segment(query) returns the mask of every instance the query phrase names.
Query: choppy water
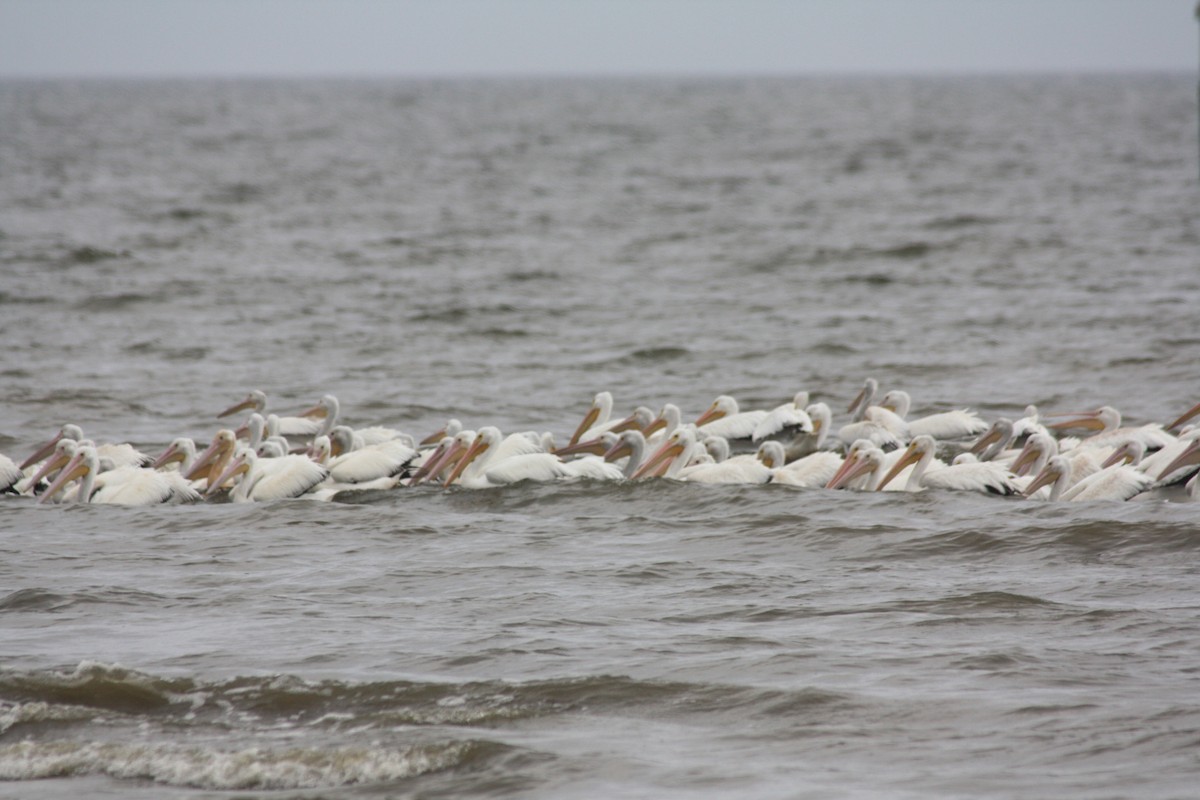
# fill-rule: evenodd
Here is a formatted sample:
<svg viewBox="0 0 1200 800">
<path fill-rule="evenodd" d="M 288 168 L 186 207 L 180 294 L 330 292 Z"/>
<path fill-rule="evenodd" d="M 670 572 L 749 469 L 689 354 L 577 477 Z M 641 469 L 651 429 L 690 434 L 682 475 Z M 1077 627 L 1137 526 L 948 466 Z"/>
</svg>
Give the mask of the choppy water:
<svg viewBox="0 0 1200 800">
<path fill-rule="evenodd" d="M 153 452 L 177 435 L 211 436 L 217 411 L 259 386 L 283 412 L 335 392 L 350 424 L 391 423 L 423 436 L 454 415 L 469 425 L 570 432 L 599 388 L 615 392 L 619 410 L 673 401 L 695 416 L 720 392 L 761 408 L 806 388 L 840 412 L 866 376 L 913 393 L 916 413 L 970 405 L 986 416 L 1114 404 L 1133 422 L 1167 421 L 1197 402 L 1200 223 L 1197 216 L 1194 83 L 1187 75 L 938 79 L 776 79 L 712 81 L 0 83 L 0 451 L 21 458 L 68 420 L 100 440 L 129 440 Z M 709 487 L 661 482 L 632 485 L 565 484 L 447 492 L 432 488 L 365 495 L 356 502 L 130 508 L 41 507 L 22 499 L 0 500 L 0 797 L 106 797 L 1191 797 L 1200 778 L 1200 695 L 1197 506 L 1178 503 L 1056 504 L 956 495 L 882 496 L 771 487 Z"/>
</svg>

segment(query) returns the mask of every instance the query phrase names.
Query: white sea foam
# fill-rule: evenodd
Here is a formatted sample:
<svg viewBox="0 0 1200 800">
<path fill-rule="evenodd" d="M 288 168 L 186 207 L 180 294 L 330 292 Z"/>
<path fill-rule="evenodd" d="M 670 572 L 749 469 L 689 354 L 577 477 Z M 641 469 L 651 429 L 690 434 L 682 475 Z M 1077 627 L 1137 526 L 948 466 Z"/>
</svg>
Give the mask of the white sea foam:
<svg viewBox="0 0 1200 800">
<path fill-rule="evenodd" d="M 377 747 L 320 749 L 297 748 L 281 750 L 255 748 L 231 751 L 169 745 L 85 742 L 25 742 L 0 747 L 0 780 L 25 780 L 101 774 L 120 779 L 147 779 L 165 784 L 214 790 L 299 789 L 375 783 L 406 778 L 450 767 L 462 759 L 469 746 L 465 743 L 442 743 L 395 749 Z"/>
</svg>

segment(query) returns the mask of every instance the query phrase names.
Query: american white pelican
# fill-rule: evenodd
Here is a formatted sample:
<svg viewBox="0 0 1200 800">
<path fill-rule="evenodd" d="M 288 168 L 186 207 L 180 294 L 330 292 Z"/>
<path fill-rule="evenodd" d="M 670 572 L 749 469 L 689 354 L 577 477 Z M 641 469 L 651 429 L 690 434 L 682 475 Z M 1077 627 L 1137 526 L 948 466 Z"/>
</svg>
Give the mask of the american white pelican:
<svg viewBox="0 0 1200 800">
<path fill-rule="evenodd" d="M 1184 413 L 1170 424 L 1166 426 L 1166 430 L 1172 430 L 1183 425 L 1200 414 L 1200 403 L 1197 404 Z"/>
<path fill-rule="evenodd" d="M 434 449 L 423 453 L 414 461 L 415 471 L 409 479 L 408 486 L 415 486 L 429 479 L 440 481 L 465 453 L 469 448 L 475 437 L 475 430 L 461 430 L 453 436 L 444 437 Z"/>
<path fill-rule="evenodd" d="M 453 437 L 463 430 L 463 425 L 461 421 L 456 418 L 449 418 L 443 427 L 421 440 L 418 444 L 422 447 L 431 446 L 435 446 L 445 438 L 449 437 Z"/>
<path fill-rule="evenodd" d="M 705 444 L 716 439 L 718 443 L 713 463 L 702 464 L 684 467 L 676 474 L 679 480 L 696 483 L 717 484 L 764 484 L 770 481 L 775 469 L 767 465 L 766 460 L 770 460 L 774 463 L 782 463 L 783 457 L 782 444 L 774 441 L 764 442 L 755 455 L 743 455 L 728 457 L 728 445 L 722 437 L 705 440 Z"/>
<path fill-rule="evenodd" d="M 679 428 L 682 423 L 682 413 L 677 405 L 670 403 L 665 403 L 657 416 L 653 416 L 652 420 L 641 429 L 648 446 L 654 448 L 658 446 L 673 434 L 675 430 Z"/>
<path fill-rule="evenodd" d="M 831 429 L 832 421 L 832 413 L 828 405 L 822 402 L 818 402 L 808 405 L 805 409 L 813 429 L 806 433 L 799 433 L 789 441 L 785 443 L 785 453 L 787 461 L 791 462 L 823 449 Z"/>
<path fill-rule="evenodd" d="M 710 406 L 694 423 L 696 428 L 709 435 L 723 436 L 728 440 L 749 440 L 755 429 L 766 417 L 768 412 L 764 410 L 740 411 L 737 401 L 729 395 L 719 395 Z"/>
<path fill-rule="evenodd" d="M 1095 447 L 1116 447 L 1129 440 L 1139 440 L 1148 451 L 1160 449 L 1175 442 L 1175 437 L 1165 431 L 1160 424 L 1154 423 L 1136 427 L 1121 427 L 1121 413 L 1111 406 L 1103 406 L 1093 411 L 1059 415 L 1067 418 L 1050 423 L 1045 426 L 1055 430 L 1083 429 L 1097 432 L 1080 441 L 1082 446 Z"/>
<path fill-rule="evenodd" d="M 633 479 L 656 477 L 676 478 L 681 470 L 687 465 L 693 454 L 699 447 L 694 431 L 687 427 L 679 427 L 661 445 L 641 463 L 631 477 Z"/>
<path fill-rule="evenodd" d="M 613 406 L 613 395 L 607 391 L 601 391 L 596 394 L 590 407 L 568 441 L 568 447 L 576 444 L 583 438 L 590 439 L 598 437 L 605 430 L 610 418 Z"/>
<path fill-rule="evenodd" d="M 1178 455 L 1159 472 L 1158 477 L 1163 480 L 1180 470 L 1200 464 L 1200 437 L 1191 441 Z"/>
<path fill-rule="evenodd" d="M 319 435 L 314 441 L 312 459 L 329 469 L 331 482 L 338 484 L 364 484 L 384 478 L 402 477 L 417 455 L 416 451 L 408 447 L 398 440 L 386 441 L 378 444 L 361 446 L 355 449 L 335 448 L 331 437 Z M 341 437 L 349 437 L 351 433 L 348 427 L 341 432 Z M 340 451 L 340 455 L 333 454 Z"/>
<path fill-rule="evenodd" d="M 573 477 L 559 458 L 538 448 L 522 450 L 516 439 L 524 440 L 527 448 L 533 444 L 527 438 L 517 433 L 505 438 L 495 426 L 486 426 L 479 430 L 469 448 L 442 485 L 449 486 L 456 483 L 467 488 L 488 488 L 527 480 L 544 481 Z"/>
<path fill-rule="evenodd" d="M 976 456 L 980 462 L 999 461 L 1003 463 L 1016 457 L 1020 451 L 1005 452 L 1016 437 L 1013 422 L 1006 418 L 1002 417 L 995 420 L 971 445 L 968 452 Z"/>
<path fill-rule="evenodd" d="M 1041 423 L 1039 410 L 1036 405 L 1030 404 L 1024 410 L 1024 415 L 1013 422 L 1013 437 L 1015 442 L 1020 442 L 1025 438 L 1035 433 L 1050 433 Z"/>
<path fill-rule="evenodd" d="M 217 479 L 207 489 L 206 494 L 211 495 L 221 486 L 231 480 L 236 481 L 228 496 L 235 502 L 269 501 L 299 497 L 321 484 L 329 475 L 329 471 L 306 456 L 291 454 L 276 458 L 259 458 L 253 450 L 241 449 Z"/>
<path fill-rule="evenodd" d="M 1144 457 L 1137 466 L 1144 472 L 1156 478 L 1164 485 L 1173 485 L 1187 480 L 1192 470 L 1178 467 L 1166 472 L 1166 467 L 1179 458 L 1192 444 L 1200 439 L 1200 428 L 1190 428 L 1183 431 L 1177 438 L 1176 442 Z"/>
<path fill-rule="evenodd" d="M 165 468 L 174 470 L 184 475 L 191 471 L 197 456 L 196 446 L 194 440 L 188 437 L 178 437 L 171 441 L 166 449 L 151 464 L 152 469 L 162 470 Z"/>
<path fill-rule="evenodd" d="M 24 472 L 12 459 L 5 455 L 0 454 L 0 492 L 12 492 L 16 491 L 14 487 L 24 476 Z"/>
<path fill-rule="evenodd" d="M 844 461 L 824 487 L 830 489 L 844 489 L 862 491 L 875 491 L 886 467 L 885 455 L 881 449 L 866 440 L 858 440 L 851 446 Z"/>
<path fill-rule="evenodd" d="M 911 407 L 911 396 L 903 390 L 890 390 L 878 405 L 891 411 L 905 421 L 909 435 L 914 438 L 921 435 L 928 435 L 939 441 L 948 441 L 977 435 L 988 429 L 988 424 L 972 411 L 965 408 L 932 414 L 913 420 L 906 419 Z"/>
<path fill-rule="evenodd" d="M 897 476 L 906 466 L 915 465 L 905 485 L 906 491 L 919 491 L 923 489 L 938 489 L 960 491 L 973 491 L 1007 496 L 1019 493 L 1019 488 L 1013 480 L 1014 475 L 1001 465 L 991 462 L 966 462 L 931 469 L 934 463 L 937 444 L 933 437 L 923 434 L 915 437 L 876 488 L 883 488 Z"/>
<path fill-rule="evenodd" d="M 278 421 L 278 434 L 287 437 L 310 438 L 316 435 L 322 426 L 321 420 L 307 415 L 300 416 L 276 417 Z M 266 415 L 267 398 L 265 393 L 260 390 L 251 390 L 245 399 L 227 408 L 218 414 L 216 418 L 223 418 L 237 413 L 244 410 L 250 409 L 262 415 Z"/>
<path fill-rule="evenodd" d="M 627 479 L 631 478 L 641 464 L 647 449 L 646 439 L 640 430 L 628 430 L 619 434 L 616 441 L 602 456 L 608 462 L 615 464 L 622 459 L 626 461 L 621 468 L 623 477 Z"/>
<path fill-rule="evenodd" d="M 102 460 L 92 445 L 82 445 L 77 448 L 74 455 L 43 494 L 39 503 L 49 502 L 72 481 L 78 480 L 78 486 L 71 498 L 76 502 L 123 505 L 148 505 L 166 503 L 193 502 L 200 499 L 200 494 L 186 484 L 177 473 L 169 474 L 146 468 L 130 466 L 115 466 L 107 459 Z"/>
<path fill-rule="evenodd" d="M 1071 462 L 1063 456 L 1051 457 L 1045 467 L 1024 491 L 1027 496 L 1043 486 L 1051 486 L 1049 500 L 1078 501 L 1108 500 L 1113 501 L 1125 501 L 1151 488 L 1154 480 L 1135 468 L 1121 464 L 1115 464 L 1078 480 L 1073 480 Z"/>
<path fill-rule="evenodd" d="M 784 451 L 785 463 L 781 466 L 774 464 L 774 457 L 768 465 L 776 467 L 771 482 L 806 488 L 818 488 L 826 486 L 841 466 L 844 460 L 841 456 L 834 452 L 818 450 L 793 461 L 786 461 L 786 451 Z"/>
<path fill-rule="evenodd" d="M 69 439 L 79 442 L 87 441 L 95 447 L 99 458 L 109 460 L 116 466 L 146 466 L 153 462 L 151 457 L 135 449 L 131 444 L 115 443 L 96 444 L 84 439 L 80 426 L 73 424 L 64 424 L 56 436 L 44 443 L 19 466 L 24 469 L 45 458 L 52 452 L 59 441 Z"/>
<path fill-rule="evenodd" d="M 217 485 L 213 482 L 225 469 L 234 456 L 237 445 L 237 439 L 234 430 L 225 428 L 218 431 L 215 435 L 208 448 L 196 457 L 190 469 L 183 473 L 185 478 L 190 481 L 205 481 L 206 488 L 213 488 Z"/>
<path fill-rule="evenodd" d="M 788 440 L 813 432 L 814 424 L 806 410 L 809 403 L 809 392 L 801 391 L 794 395 L 792 401 L 780 405 L 769 411 L 763 419 L 752 431 L 751 438 L 753 442 L 761 442 L 769 439 Z"/>
<path fill-rule="evenodd" d="M 848 445 L 863 438 L 879 448 L 894 448 L 904 445 L 909 439 L 907 427 L 899 417 L 889 410 L 876 406 L 872 406 L 865 409 L 861 420 L 851 422 L 839 429 L 838 438 Z"/>
</svg>

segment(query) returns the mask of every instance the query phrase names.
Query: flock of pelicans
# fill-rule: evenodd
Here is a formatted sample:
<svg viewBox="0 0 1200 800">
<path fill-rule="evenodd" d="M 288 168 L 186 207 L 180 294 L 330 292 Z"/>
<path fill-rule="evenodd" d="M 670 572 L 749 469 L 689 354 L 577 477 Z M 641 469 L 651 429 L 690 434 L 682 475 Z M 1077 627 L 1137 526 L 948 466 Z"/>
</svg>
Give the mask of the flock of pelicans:
<svg viewBox="0 0 1200 800">
<path fill-rule="evenodd" d="M 1109 406 L 1083 413 L 1041 415 L 1032 405 L 1016 420 L 1001 418 L 989 424 L 972 411 L 956 410 L 908 420 L 910 395 L 895 389 L 876 399 L 878 384 L 870 378 L 846 411 L 852 417 L 835 432 L 828 404 L 810 403 L 807 391 L 771 410 L 740 411 L 735 399 L 722 394 L 693 422 L 684 422 L 680 408 L 668 403 L 657 413 L 644 406 L 614 420 L 612 394 L 600 391 L 567 443 L 556 447 L 552 434 L 525 432 L 505 436 L 494 426 L 466 431 L 456 419 L 422 441 L 391 427 L 352 428 L 338 424 L 339 404 L 331 394 L 297 417 L 266 414 L 267 395 L 257 390 L 216 416 L 220 418 L 250 412 L 239 428 L 221 428 L 203 450 L 190 438 L 176 438 L 155 458 L 127 444 L 95 444 L 71 423 L 19 464 L 0 454 L 0 491 L 37 498 L 40 503 L 82 502 L 139 505 L 224 498 L 240 502 L 303 497 L 330 499 L 340 492 L 427 486 L 485 488 L 524 481 L 669 479 L 705 483 L 784 484 L 801 487 L 865 491 L 957 490 L 1055 500 L 1197 499 L 1200 470 L 1200 423 L 1199 403 L 1171 423 L 1121 427 L 1121 414 Z"/>
</svg>

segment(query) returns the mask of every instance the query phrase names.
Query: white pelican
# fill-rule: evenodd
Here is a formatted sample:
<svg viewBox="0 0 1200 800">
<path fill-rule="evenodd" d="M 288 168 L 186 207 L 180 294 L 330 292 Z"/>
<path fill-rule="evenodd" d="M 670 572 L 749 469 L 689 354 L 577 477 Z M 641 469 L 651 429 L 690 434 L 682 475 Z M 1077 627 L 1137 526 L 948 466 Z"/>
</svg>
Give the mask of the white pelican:
<svg viewBox="0 0 1200 800">
<path fill-rule="evenodd" d="M 907 465 L 915 465 L 906 482 L 905 491 L 919 491 L 923 489 L 939 489 L 961 491 L 973 491 L 1007 496 L 1019 493 L 1019 488 L 1013 480 L 1014 475 L 1001 465 L 991 462 L 966 462 L 930 469 L 934 463 L 937 444 L 933 437 L 923 434 L 916 436 L 877 487 L 881 489 L 891 482 Z"/>
<path fill-rule="evenodd" d="M 14 488 L 17 482 L 24 478 L 24 473 L 19 466 L 6 455 L 0 454 L 0 492 L 5 492 L 16 491 Z"/>
<path fill-rule="evenodd" d="M 913 437 L 928 435 L 939 441 L 959 439 L 977 435 L 988 429 L 988 425 L 974 412 L 966 409 L 962 409 L 932 414 L 913 420 L 906 419 L 911 407 L 911 397 L 907 392 L 900 390 L 892 390 L 887 392 L 879 405 L 893 412 L 906 423 L 909 435 Z"/>
<path fill-rule="evenodd" d="M 872 406 L 865 409 L 861 420 L 851 422 L 839 429 L 838 438 L 848 445 L 863 438 L 879 448 L 889 447 L 893 448 L 901 446 L 909 440 L 907 426 L 892 412 L 877 406 Z"/>
<path fill-rule="evenodd" d="M 1050 433 L 1041 423 L 1039 411 L 1036 405 L 1030 404 L 1024 410 L 1024 415 L 1013 422 L 1013 433 L 1014 441 L 1020 441 L 1024 438 L 1035 433 Z"/>
<path fill-rule="evenodd" d="M 1200 464 L 1200 438 L 1196 438 L 1191 441 L 1185 449 L 1181 452 L 1168 464 L 1161 471 L 1158 477 L 1163 480 L 1178 470 Z"/>
<path fill-rule="evenodd" d="M 1016 457 L 1020 451 L 1006 451 L 1016 437 L 1014 430 L 1014 423 L 1009 419 L 1002 417 L 995 420 L 972 444 L 968 452 L 976 456 L 980 462 L 999 461 L 1003 463 L 1010 461 Z"/>
<path fill-rule="evenodd" d="M 648 446 L 657 447 L 674 433 L 682 424 L 682 413 L 677 405 L 670 403 L 665 403 L 657 416 L 653 416 L 650 422 L 641 429 Z"/>
<path fill-rule="evenodd" d="M 1121 413 L 1111 406 L 1103 406 L 1093 411 L 1059 415 L 1067 418 L 1045 426 L 1054 430 L 1083 429 L 1097 432 L 1080 441 L 1082 446 L 1095 447 L 1116 447 L 1133 438 L 1141 442 L 1148 451 L 1160 449 L 1175 442 L 1175 437 L 1165 431 L 1160 424 L 1154 423 L 1136 427 L 1121 427 Z"/>
<path fill-rule="evenodd" d="M 677 474 L 678 479 L 689 482 L 713 484 L 764 484 L 769 482 L 775 470 L 766 464 L 766 459 L 782 464 L 783 456 L 782 446 L 779 442 L 769 441 L 762 444 L 756 454 L 722 458 L 714 456 L 714 463 L 683 467 Z M 717 445 L 719 455 L 728 456 L 728 445 L 723 438 L 715 437 L 721 443 Z"/>
<path fill-rule="evenodd" d="M 1171 430 L 1181 426 L 1196 416 L 1200 415 L 1200 403 L 1198 403 L 1183 414 L 1170 424 L 1166 426 L 1166 430 Z"/>
<path fill-rule="evenodd" d="M 866 440 L 858 440 L 852 445 L 840 467 L 824 486 L 829 489 L 845 489 L 863 491 L 875 491 L 886 467 L 885 455 L 881 449 Z"/>
<path fill-rule="evenodd" d="M 322 426 L 322 421 L 306 414 L 301 416 L 278 417 L 278 434 L 287 437 L 310 438 L 316 435 Z M 216 418 L 223 418 L 237 413 L 244 410 L 251 409 L 260 414 L 266 415 L 267 398 L 265 393 L 260 390 L 252 390 L 244 400 L 227 408 L 218 414 Z"/>
<path fill-rule="evenodd" d="M 348 450 L 340 449 L 340 455 L 333 455 L 335 451 L 331 437 L 318 435 L 313 444 L 313 460 L 329 469 L 329 479 L 335 484 L 365 484 L 384 478 L 392 478 L 403 475 L 418 453 L 397 440 L 389 441 Z M 343 436 L 349 435 L 349 429 L 345 429 Z"/>
<path fill-rule="evenodd" d="M 237 502 L 266 501 L 293 498 L 303 495 L 316 487 L 328 477 L 329 471 L 306 456 L 291 454 L 276 458 L 259 458 L 253 450 L 242 449 L 206 491 L 209 496 L 231 479 L 237 481 L 230 492 L 230 499 Z"/>
<path fill-rule="evenodd" d="M 428 479 L 440 480 L 440 475 L 448 468 L 453 466 L 469 447 L 475 436 L 475 431 L 461 430 L 453 436 L 445 436 L 435 448 L 421 453 L 412 465 L 417 468 L 409 479 L 408 486 L 415 486 Z M 456 456 L 455 460 L 451 460 L 451 456 Z M 463 444 L 459 445 L 461 439 Z"/>
<path fill-rule="evenodd" d="M 188 437 L 178 437 L 171 441 L 166 449 L 151 463 L 151 468 L 159 470 L 170 468 L 184 475 L 191 471 L 197 456 L 196 446 L 194 440 Z"/>
<path fill-rule="evenodd" d="M 818 402 L 808 405 L 805 409 L 813 429 L 806 433 L 800 432 L 789 442 L 785 443 L 785 453 L 788 463 L 823 449 L 832 426 L 832 413 L 828 405 L 822 402 Z"/>
<path fill-rule="evenodd" d="M 674 431 L 658 449 L 643 461 L 632 475 L 631 479 L 639 479 L 649 477 L 659 477 L 676 478 L 681 470 L 686 466 L 699 446 L 692 428 L 680 427 Z"/>
<path fill-rule="evenodd" d="M 463 430 L 463 425 L 461 421 L 456 418 L 449 418 L 443 427 L 421 440 L 418 444 L 423 447 L 428 446 L 435 446 L 445 438 L 449 437 L 453 437 Z"/>
<path fill-rule="evenodd" d="M 625 463 L 622 469 L 622 476 L 626 479 L 630 479 L 640 466 L 646 451 L 647 446 L 645 437 L 641 431 L 629 430 L 623 432 L 618 436 L 616 442 L 601 456 L 607 461 L 614 464 L 624 457 Z"/>
<path fill-rule="evenodd" d="M 768 465 L 776 468 L 770 482 L 808 488 L 818 488 L 826 486 L 841 466 L 844 460 L 840 455 L 830 451 L 819 450 L 795 460 L 780 464 L 775 462 L 776 453 L 769 451 L 771 459 Z M 786 451 L 781 447 L 781 451 L 786 461 Z"/>
<path fill-rule="evenodd" d="M 190 481 L 205 481 L 208 488 L 213 488 L 217 485 L 213 482 L 225 469 L 234 456 L 237 445 L 236 433 L 230 428 L 218 430 L 208 448 L 196 457 L 190 469 L 183 473 L 184 477 Z"/>
<path fill-rule="evenodd" d="M 519 433 L 504 437 L 495 426 L 486 426 L 479 430 L 469 448 L 458 462 L 443 485 L 448 486 L 455 483 L 467 488 L 487 488 L 514 483 L 525 480 L 544 481 L 573 477 L 559 458 L 543 451 Z M 535 448 L 522 450 L 516 439 L 525 440 L 526 446 Z"/>
<path fill-rule="evenodd" d="M 109 460 L 116 466 L 146 466 L 153 462 L 151 457 L 135 449 L 132 445 L 123 443 L 119 444 L 109 443 L 98 445 L 84 439 L 80 426 L 73 424 L 64 424 L 56 436 L 44 443 L 20 465 L 22 470 L 48 456 L 60 440 L 69 439 L 79 442 L 87 441 L 95 447 L 100 458 Z"/>
<path fill-rule="evenodd" d="M 719 435 L 729 440 L 750 439 L 755 429 L 766 417 L 768 412 L 764 410 L 740 411 L 736 400 L 728 395 L 719 395 L 710 406 L 694 423 L 696 428 L 709 435 Z"/>
<path fill-rule="evenodd" d="M 200 499 L 200 494 L 186 484 L 178 473 L 162 473 L 152 469 L 130 466 L 115 466 L 107 459 L 102 460 L 92 445 L 81 445 L 40 499 L 40 503 L 49 502 L 70 482 L 78 479 L 79 484 L 72 497 L 75 502 L 122 505 L 148 505 L 165 503 L 193 502 Z"/>
<path fill-rule="evenodd" d="M 769 411 L 759 424 L 752 430 L 751 441 L 760 442 L 768 439 L 791 440 L 799 436 L 813 432 L 814 424 L 806 409 L 809 404 L 809 392 L 801 391 L 794 395 L 792 401 L 780 405 Z"/>
<path fill-rule="evenodd" d="M 1076 481 L 1072 480 L 1072 464 L 1065 456 L 1055 456 L 1050 458 L 1045 467 L 1026 489 L 1025 494 L 1030 495 L 1042 486 L 1051 486 L 1049 500 L 1080 501 L 1106 500 L 1125 501 L 1151 488 L 1154 480 L 1135 468 L 1121 464 L 1115 464 Z"/>
<path fill-rule="evenodd" d="M 1174 444 L 1167 446 L 1156 452 L 1144 457 L 1138 465 L 1143 471 L 1165 484 L 1174 484 L 1187 480 L 1187 476 L 1191 474 L 1191 469 L 1183 469 L 1186 464 L 1167 470 L 1166 468 L 1174 462 L 1197 441 L 1200 441 L 1200 428 L 1192 428 L 1181 433 Z"/>
</svg>

